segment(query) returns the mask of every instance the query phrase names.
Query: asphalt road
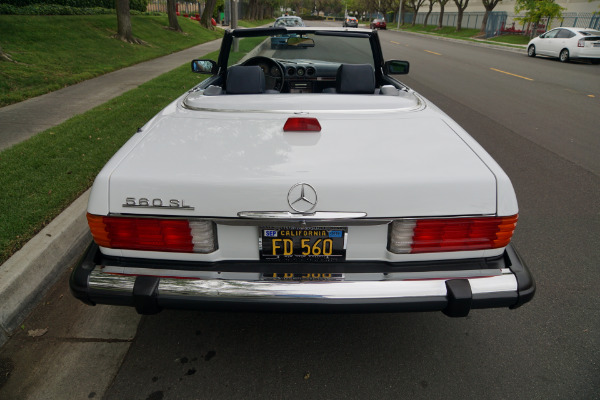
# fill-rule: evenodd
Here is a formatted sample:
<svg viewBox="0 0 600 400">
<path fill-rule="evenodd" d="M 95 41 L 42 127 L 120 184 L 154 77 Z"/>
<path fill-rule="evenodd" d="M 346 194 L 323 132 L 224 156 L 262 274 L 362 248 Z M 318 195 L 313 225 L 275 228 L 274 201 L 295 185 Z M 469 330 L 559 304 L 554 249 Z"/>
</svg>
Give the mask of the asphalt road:
<svg viewBox="0 0 600 400">
<path fill-rule="evenodd" d="M 536 278 L 538 289 L 535 300 L 516 310 L 475 310 L 465 319 L 451 319 L 440 313 L 393 314 L 272 314 L 169 311 L 140 319 L 128 310 L 103 306 L 89 308 L 69 298 L 64 282 L 49 295 L 50 304 L 35 314 L 28 327 L 56 326 L 41 338 L 18 337 L 0 356 L 18 365 L 0 364 L 15 371 L 35 364 L 42 377 L 55 377 L 55 387 L 79 387 L 70 398 L 139 399 L 220 399 L 243 398 L 325 399 L 399 399 L 509 399 L 595 399 L 600 391 L 600 297 L 599 244 L 600 178 L 598 127 L 600 123 L 600 66 L 529 58 L 522 54 L 391 32 L 380 32 L 386 58 L 410 60 L 411 73 L 401 79 L 451 116 L 479 141 L 511 177 L 519 199 L 520 221 L 513 241 Z M 20 382 L 27 390 L 18 390 L 19 383 L 9 382 L 3 390 L 0 372 L 0 395 L 19 393 L 21 398 L 49 395 L 34 388 L 45 384 L 41 378 Z M 81 333 L 89 320 L 95 320 L 101 333 Z M 70 347 L 82 346 L 76 358 L 61 356 Z M 58 342 L 64 351 L 46 349 Z"/>
</svg>

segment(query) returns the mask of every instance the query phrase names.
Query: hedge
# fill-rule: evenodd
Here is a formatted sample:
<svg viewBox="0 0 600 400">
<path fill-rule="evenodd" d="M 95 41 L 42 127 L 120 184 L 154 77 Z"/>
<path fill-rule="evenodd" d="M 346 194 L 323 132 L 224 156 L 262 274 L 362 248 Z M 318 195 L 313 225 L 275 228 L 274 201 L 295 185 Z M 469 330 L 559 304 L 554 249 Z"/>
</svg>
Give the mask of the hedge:
<svg viewBox="0 0 600 400">
<path fill-rule="evenodd" d="M 18 7 L 6 4 L 0 4 L 0 15 L 4 14 L 5 15 L 87 15 L 110 14 L 116 14 L 116 10 L 96 7 L 94 8 L 78 8 L 54 4 L 35 4 L 22 7 Z"/>
<path fill-rule="evenodd" d="M 76 8 L 82 8 L 93 9 L 97 8 L 112 9 L 116 9 L 115 0 L 2 0 L 2 4 L 0 6 L 10 5 L 15 7 L 40 6 L 46 6 L 55 5 Z M 148 0 L 129 0 L 131 10 L 136 10 L 142 12 L 146 11 Z"/>
</svg>

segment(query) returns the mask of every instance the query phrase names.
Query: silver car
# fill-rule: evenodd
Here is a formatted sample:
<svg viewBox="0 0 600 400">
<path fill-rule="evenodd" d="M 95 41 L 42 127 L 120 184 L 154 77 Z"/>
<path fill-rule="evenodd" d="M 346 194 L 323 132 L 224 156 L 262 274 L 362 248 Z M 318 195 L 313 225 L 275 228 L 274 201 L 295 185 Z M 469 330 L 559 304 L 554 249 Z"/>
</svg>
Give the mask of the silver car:
<svg viewBox="0 0 600 400">
<path fill-rule="evenodd" d="M 527 50 L 528 56 L 533 57 L 540 55 L 558 57 L 561 62 L 567 62 L 572 59 L 589 59 L 595 64 L 600 62 L 600 31 L 588 28 L 559 27 L 551 30 L 531 40 L 528 44 Z"/>
</svg>

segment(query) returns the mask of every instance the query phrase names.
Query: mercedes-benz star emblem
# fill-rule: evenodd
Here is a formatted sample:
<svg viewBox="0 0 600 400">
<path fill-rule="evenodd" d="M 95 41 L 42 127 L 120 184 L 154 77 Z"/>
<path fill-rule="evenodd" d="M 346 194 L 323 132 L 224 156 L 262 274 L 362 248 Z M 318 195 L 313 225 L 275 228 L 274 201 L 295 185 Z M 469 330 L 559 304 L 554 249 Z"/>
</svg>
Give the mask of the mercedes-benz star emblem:
<svg viewBox="0 0 600 400">
<path fill-rule="evenodd" d="M 294 211 L 302 213 L 307 213 L 314 209 L 317 203 L 317 194 L 314 188 L 310 185 L 306 183 L 298 183 L 291 187 L 288 193 L 288 204 Z"/>
</svg>

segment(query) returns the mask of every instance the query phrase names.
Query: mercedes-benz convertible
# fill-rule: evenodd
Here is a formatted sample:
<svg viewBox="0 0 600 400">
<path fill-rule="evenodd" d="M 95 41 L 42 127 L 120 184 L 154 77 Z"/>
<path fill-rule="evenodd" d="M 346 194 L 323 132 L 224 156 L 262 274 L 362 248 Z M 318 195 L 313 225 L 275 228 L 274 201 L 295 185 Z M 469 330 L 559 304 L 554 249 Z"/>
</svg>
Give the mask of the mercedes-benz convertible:
<svg viewBox="0 0 600 400">
<path fill-rule="evenodd" d="M 395 78 L 410 71 L 407 60 L 384 60 L 377 30 L 318 28 L 259 28 L 226 31 L 218 60 L 192 60 L 191 71 L 208 77 L 178 98 L 146 124 L 109 161 L 94 181 L 88 207 L 88 219 L 93 241 L 80 264 L 73 271 L 70 283 L 74 296 L 89 304 L 129 305 L 146 315 L 168 308 L 334 312 L 441 311 L 450 316 L 466 316 L 471 309 L 503 307 L 515 308 L 532 299 L 536 288 L 532 276 L 510 242 L 518 220 L 518 206 L 512 183 L 500 167 L 468 133 L 422 96 Z M 287 37 L 285 44 L 272 48 L 271 38 Z"/>
</svg>

